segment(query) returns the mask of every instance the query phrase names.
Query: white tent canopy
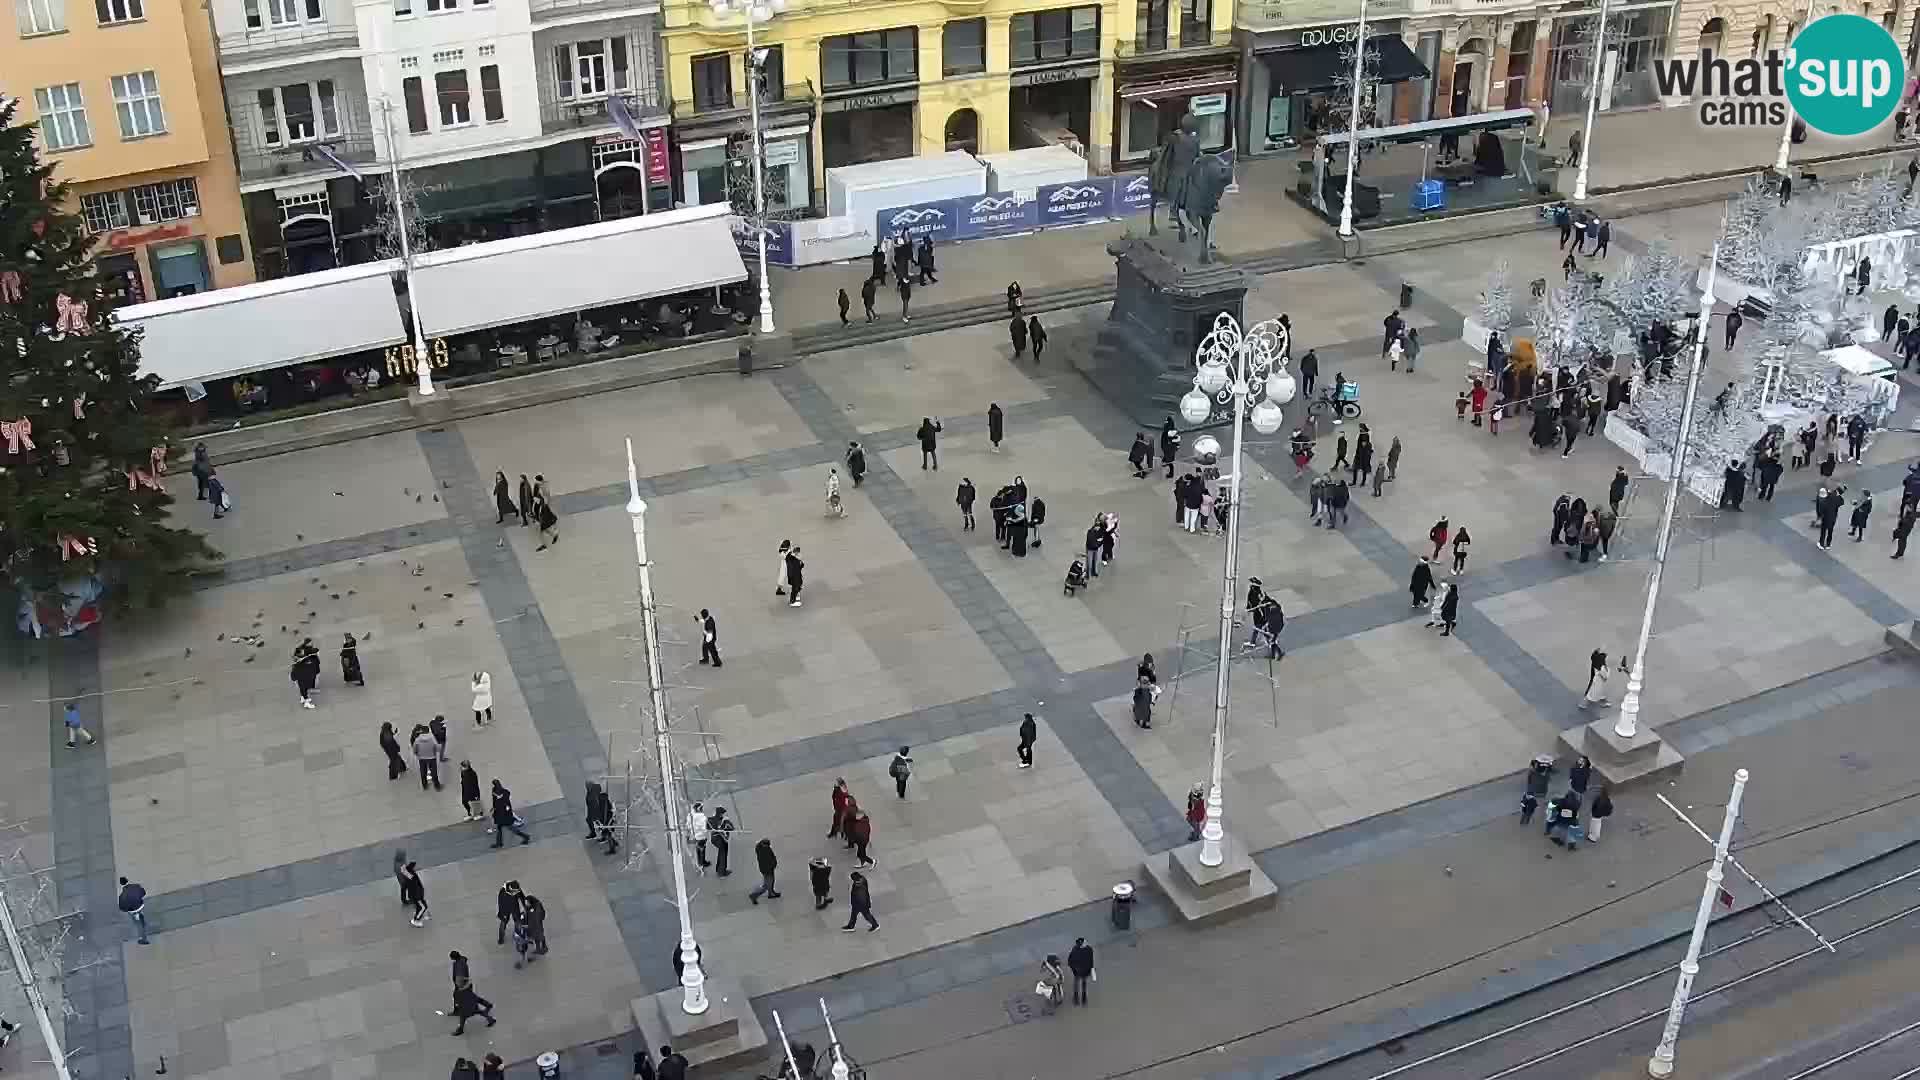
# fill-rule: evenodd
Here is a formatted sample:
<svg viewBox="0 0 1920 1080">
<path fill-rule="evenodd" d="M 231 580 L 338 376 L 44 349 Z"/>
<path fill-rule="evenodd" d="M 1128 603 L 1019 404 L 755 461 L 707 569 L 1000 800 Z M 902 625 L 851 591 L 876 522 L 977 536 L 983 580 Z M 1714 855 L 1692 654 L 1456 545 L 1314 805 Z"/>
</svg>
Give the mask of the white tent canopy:
<svg viewBox="0 0 1920 1080">
<path fill-rule="evenodd" d="M 406 338 L 392 279 L 402 268 L 396 259 L 122 307 L 114 315 L 123 327 L 142 330 L 140 374 L 157 376 L 165 387 L 268 370 L 401 343 Z"/>
<path fill-rule="evenodd" d="M 415 259 L 415 299 L 426 335 L 433 337 L 479 330 L 614 304 L 743 281 L 747 274 L 733 239 L 727 203 L 716 203 L 428 253 Z"/>
</svg>

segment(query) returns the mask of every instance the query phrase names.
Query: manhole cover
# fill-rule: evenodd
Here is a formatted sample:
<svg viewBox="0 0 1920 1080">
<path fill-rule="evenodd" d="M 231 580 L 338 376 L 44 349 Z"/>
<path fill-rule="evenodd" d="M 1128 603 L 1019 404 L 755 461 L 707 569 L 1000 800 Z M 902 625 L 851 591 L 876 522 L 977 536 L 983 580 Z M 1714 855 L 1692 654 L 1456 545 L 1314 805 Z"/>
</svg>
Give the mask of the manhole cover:
<svg viewBox="0 0 1920 1080">
<path fill-rule="evenodd" d="M 1042 1001 L 1034 994 L 1019 994 L 1005 1000 L 1003 1006 L 1012 1023 L 1019 1024 L 1041 1016 Z"/>
</svg>

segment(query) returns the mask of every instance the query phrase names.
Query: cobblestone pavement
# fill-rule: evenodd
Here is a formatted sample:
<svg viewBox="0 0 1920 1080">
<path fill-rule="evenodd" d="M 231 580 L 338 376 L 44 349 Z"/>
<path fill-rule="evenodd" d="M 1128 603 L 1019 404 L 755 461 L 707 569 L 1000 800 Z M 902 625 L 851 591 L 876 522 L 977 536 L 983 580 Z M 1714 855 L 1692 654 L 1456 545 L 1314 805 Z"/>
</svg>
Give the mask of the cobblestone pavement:
<svg viewBox="0 0 1920 1080">
<path fill-rule="evenodd" d="M 1133 479 L 1122 460 L 1133 428 L 1063 363 L 1106 312 L 1059 312 L 1045 364 L 1016 363 L 992 326 L 843 350 L 749 378 L 707 376 L 249 463 L 229 472 L 240 508 L 211 531 L 235 562 L 166 612 L 46 647 L 0 680 L 5 809 L 80 921 L 91 962 L 69 979 L 68 1037 L 87 1080 L 152 1070 L 217 1079 L 433 1076 L 458 1050 L 443 1016 L 446 949 L 466 951 L 503 1024 L 465 1035 L 469 1056 L 591 1045 L 628 1031 L 627 1000 L 670 984 L 675 915 L 662 890 L 659 831 L 643 827 L 613 859 L 581 843 L 577 831 L 586 781 L 651 776 L 621 439 L 634 438 L 688 788 L 738 818 L 734 877 L 698 876 L 692 912 L 710 963 L 763 1006 L 840 981 L 852 1016 L 1027 963 L 1041 932 L 1056 938 L 1144 858 L 1184 841 L 1183 793 L 1206 772 L 1219 539 L 1173 529 L 1165 478 Z M 1375 441 L 1401 437 L 1407 454 L 1383 498 L 1360 494 L 1342 531 L 1314 527 L 1281 443 L 1257 440 L 1248 466 L 1242 560 L 1287 606 L 1286 660 L 1235 663 L 1228 827 L 1284 883 L 1306 862 L 1377 857 L 1405 844 L 1406 815 L 1443 824 L 1489 812 L 1483 788 L 1585 717 L 1575 706 L 1589 650 L 1629 648 L 1646 568 L 1648 499 L 1636 502 L 1613 560 L 1584 566 L 1543 549 L 1546 508 L 1562 489 L 1597 497 L 1622 455 L 1596 439 L 1565 460 L 1456 421 L 1450 403 L 1470 358 L 1457 325 L 1488 262 L 1508 257 L 1520 281 L 1559 264 L 1549 237 L 1468 243 L 1263 279 L 1249 304 L 1256 317 L 1290 310 L 1304 347 L 1359 381 Z M 1647 716 L 1657 723 L 1790 687 L 1878 652 L 1879 629 L 1920 605 L 1912 580 L 1886 558 L 1886 513 L 1869 543 L 1821 552 L 1806 540 L 1798 475 L 1776 501 L 1704 526 L 1714 539 L 1683 547 L 1651 652 Z M 414 772 L 388 782 L 374 732 L 386 720 L 405 730 L 438 714 L 450 721 L 448 784 L 461 758 L 512 788 L 535 842 L 498 851 L 451 791 L 423 792 Z M 842 908 L 810 909 L 803 867 L 816 854 L 833 859 L 837 900 L 852 858 L 824 836 L 831 783 L 844 776 L 874 821 L 876 934 L 840 935 Z M 1443 513 L 1476 536 L 1457 637 L 1440 638 L 1409 614 L 1404 583 L 1430 523 Z M 1018 560 L 959 523 L 953 488 L 970 476 L 985 497 L 1017 473 L 1050 505 L 1042 545 Z M 546 900 L 555 951 L 527 972 L 486 941 L 492 889 L 512 877 Z M 492 472 L 546 476 L 562 518 L 558 545 L 489 520 Z M 1413 282 L 1426 346 L 1418 371 L 1386 371 L 1376 330 L 1402 280 Z M 1061 596 L 1062 572 L 1095 511 L 1121 515 L 1118 561 L 1079 597 Z M 825 473 L 853 438 L 867 446 L 870 472 L 839 518 L 825 515 Z M 436 919 L 415 930 L 389 891 L 397 848 L 421 865 Z M 153 947 L 136 947 L 110 905 L 119 874 L 152 890 Z M 1170 686 L 1152 732 L 1132 726 L 1125 696 L 1146 651 Z M 330 660 L 313 710 L 298 709 L 284 660 L 309 635 Z M 771 596 L 780 539 L 800 544 L 808 569 L 803 608 Z M 751 904 L 751 843 L 765 835 L 779 851 L 782 900 Z M 1890 492 L 1910 448 L 1887 439 L 1849 482 Z M 57 741 L 59 702 L 74 696 L 102 744 L 69 752 Z M 368 686 L 340 686 L 331 655 L 344 633 L 359 638 Z M 1027 710 L 1041 720 L 1035 768 L 1014 768 L 1014 728 Z M 913 430 L 924 415 L 943 419 L 939 470 L 923 469 Z M 725 667 L 698 666 L 695 618 L 715 613 Z M 494 724 L 475 727 L 467 686 L 474 670 L 492 673 Z M 1646 219 L 1692 251 L 1704 211 Z M 890 790 L 885 762 L 905 745 L 917 764 L 905 799 Z M 1630 220 L 1616 230 L 1617 259 L 1652 237 Z M 988 402 L 1008 413 L 1002 448 L 984 438 Z M 32 1077 L 31 1046 L 6 1064 Z M 1149 899 L 1140 926 L 1166 918 Z"/>
</svg>

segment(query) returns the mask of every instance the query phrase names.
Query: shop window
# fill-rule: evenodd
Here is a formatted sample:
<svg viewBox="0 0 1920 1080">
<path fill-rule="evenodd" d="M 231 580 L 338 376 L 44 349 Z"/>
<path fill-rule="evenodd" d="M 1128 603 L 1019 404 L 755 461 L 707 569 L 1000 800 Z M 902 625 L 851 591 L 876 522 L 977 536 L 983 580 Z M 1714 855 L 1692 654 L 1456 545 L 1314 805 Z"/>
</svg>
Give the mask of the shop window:
<svg viewBox="0 0 1920 1080">
<path fill-rule="evenodd" d="M 562 100 L 601 97 L 611 92 L 624 92 L 630 88 L 627 41 L 623 36 L 556 45 L 555 50 L 556 95 Z"/>
<path fill-rule="evenodd" d="M 69 83 L 35 89 L 34 94 L 42 137 L 49 151 L 72 149 L 91 145 L 91 135 L 79 83 Z"/>
<path fill-rule="evenodd" d="M 81 197 L 82 215 L 90 231 L 97 233 L 143 225 L 151 225 L 199 215 L 200 211 L 196 180 L 187 177 L 108 192 L 88 194 Z"/>
<path fill-rule="evenodd" d="M 984 72 L 986 68 L 985 43 L 986 22 L 984 18 L 947 21 L 942 30 L 943 76 L 953 76 Z"/>
<path fill-rule="evenodd" d="M 403 96 L 407 118 L 409 132 L 413 134 L 423 134 L 430 131 L 424 101 L 423 82 L 419 76 L 411 76 L 403 79 Z"/>
<path fill-rule="evenodd" d="M 1211 16 L 1211 0 L 1181 0 L 1180 45 L 1184 48 L 1209 45 L 1212 39 Z"/>
<path fill-rule="evenodd" d="M 917 28 L 906 27 L 823 39 L 821 46 L 824 85 L 828 90 L 917 80 Z"/>
<path fill-rule="evenodd" d="M 1014 15 L 1011 21 L 1012 63 L 1017 66 L 1086 58 L 1097 58 L 1099 54 L 1099 7 L 1090 6 Z"/>
<path fill-rule="evenodd" d="M 124 192 L 117 191 L 81 195 L 81 204 L 83 217 L 90 231 L 97 233 L 130 227 L 130 217 Z"/>
<path fill-rule="evenodd" d="M 96 11 L 99 24 L 104 25 L 144 20 L 143 0 L 96 0 Z"/>
<path fill-rule="evenodd" d="M 504 101 L 498 65 L 485 65 L 480 68 L 480 79 L 483 101 L 484 118 L 488 123 L 504 121 Z"/>
<path fill-rule="evenodd" d="M 760 59 L 756 69 L 752 53 L 744 56 L 748 86 L 757 86 L 762 103 L 784 101 L 784 60 L 783 47 L 778 45 L 760 47 Z"/>
<path fill-rule="evenodd" d="M 16 0 L 17 29 L 21 37 L 65 31 L 65 0 Z"/>
<path fill-rule="evenodd" d="M 727 109 L 733 107 L 730 56 L 724 53 L 695 57 L 691 64 L 695 110 L 700 111 Z"/>
<path fill-rule="evenodd" d="M 1165 50 L 1168 45 L 1169 8 L 1172 0 L 1139 0 L 1136 17 L 1136 51 L 1144 53 Z"/>
<path fill-rule="evenodd" d="M 439 71 L 435 75 L 436 97 L 439 109 L 441 127 L 461 126 L 471 123 L 471 117 L 467 74 L 465 70 Z"/>
</svg>

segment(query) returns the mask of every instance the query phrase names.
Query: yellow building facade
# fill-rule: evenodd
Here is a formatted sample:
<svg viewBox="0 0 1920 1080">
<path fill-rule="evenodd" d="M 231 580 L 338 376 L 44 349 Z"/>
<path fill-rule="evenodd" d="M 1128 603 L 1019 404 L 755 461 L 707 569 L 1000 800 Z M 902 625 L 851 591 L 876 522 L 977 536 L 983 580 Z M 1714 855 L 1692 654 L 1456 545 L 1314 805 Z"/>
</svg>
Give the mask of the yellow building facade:
<svg viewBox="0 0 1920 1080">
<path fill-rule="evenodd" d="M 39 123 L 43 155 L 100 241 L 95 255 L 103 282 L 127 303 L 197 292 L 254 281 L 212 32 L 206 10 L 187 0 L 16 0 L 13 27 L 0 30 L 0 92 L 21 99 L 21 117 Z"/>
<path fill-rule="evenodd" d="M 1211 54 L 1223 91 L 1232 88 L 1231 2 L 1199 0 L 1139 0 L 791 0 L 782 12 L 763 9 L 754 26 L 754 46 L 770 50 L 763 64 L 762 129 L 778 207 L 797 210 L 819 202 L 826 168 L 959 150 L 985 155 L 1050 144 L 1067 145 L 1087 158 L 1091 171 L 1102 174 L 1115 168 L 1126 105 L 1116 92 L 1116 61 L 1178 60 L 1185 45 Z M 664 5 L 662 36 L 680 158 L 681 201 L 700 204 L 726 198 L 728 142 L 745 129 L 748 77 L 746 19 L 736 11 L 720 15 L 704 0 L 670 0 Z"/>
</svg>

